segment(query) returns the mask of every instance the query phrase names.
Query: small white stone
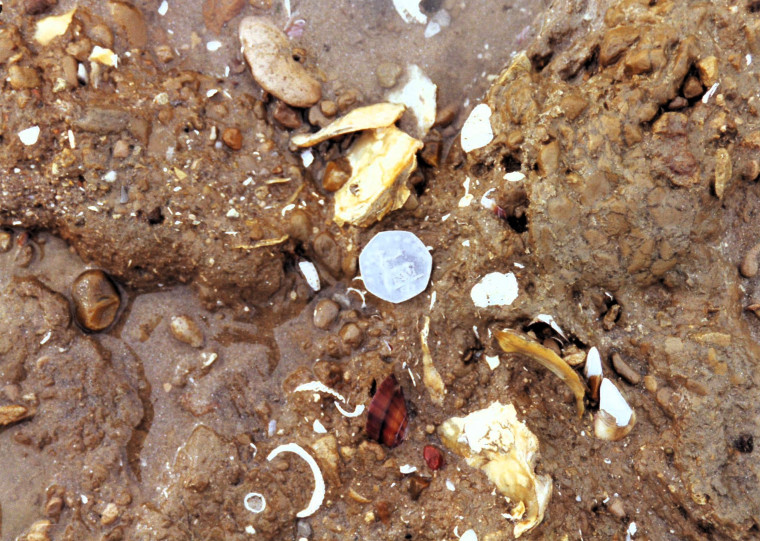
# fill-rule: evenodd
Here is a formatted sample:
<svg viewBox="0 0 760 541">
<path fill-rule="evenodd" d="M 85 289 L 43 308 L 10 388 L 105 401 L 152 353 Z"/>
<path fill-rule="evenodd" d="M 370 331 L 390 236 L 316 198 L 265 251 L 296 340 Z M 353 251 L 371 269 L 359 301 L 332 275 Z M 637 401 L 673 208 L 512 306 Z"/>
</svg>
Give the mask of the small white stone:
<svg viewBox="0 0 760 541">
<path fill-rule="evenodd" d="M 218 50 L 222 47 L 222 43 L 218 41 L 214 40 L 215 41 L 211 41 L 207 42 L 206 47 L 208 51 L 213 52 L 214 52 Z"/>
<path fill-rule="evenodd" d="M 323 434 L 327 433 L 327 429 L 324 426 L 319 420 L 315 420 L 313 423 L 313 428 L 314 432 L 319 434 Z"/>
<path fill-rule="evenodd" d="M 298 263 L 299 269 L 302 274 L 307 282 L 310 288 L 314 291 L 319 291 L 321 287 L 319 275 L 317 270 L 315 266 L 312 262 L 306 261 L 302 261 Z"/>
<path fill-rule="evenodd" d="M 447 489 L 452 492 L 456 490 L 454 483 L 449 479 L 446 479 L 445 484 Z"/>
<path fill-rule="evenodd" d="M 250 535 L 255 535 L 256 533 L 256 532 L 255 528 L 251 525 L 247 525 L 245 528 L 245 532 Z M 164 4 L 166 3 L 165 1 Z"/>
<path fill-rule="evenodd" d="M 484 147 L 492 141 L 494 136 L 490 120 L 492 112 L 488 105 L 484 104 L 478 104 L 471 112 L 464 124 L 461 131 L 461 147 L 466 152 L 470 152 L 473 150 Z"/>
<path fill-rule="evenodd" d="M 236 209 L 232 208 L 227 212 L 226 216 L 230 218 L 239 218 L 240 216 L 239 212 Z"/>
<path fill-rule="evenodd" d="M 471 297 L 474 303 L 478 307 L 483 308 L 491 306 L 502 306 L 511 305 L 517 297 L 519 288 L 516 277 L 513 273 L 505 273 L 493 272 L 483 277 L 471 290 Z"/>
<path fill-rule="evenodd" d="M 220 91 L 217 89 L 209 89 L 206 93 L 207 98 L 210 98 L 217 94 Z"/>
<path fill-rule="evenodd" d="M 169 5 L 167 0 L 163 0 L 160 5 L 158 9 L 158 14 L 161 16 L 165 16 L 168 11 Z"/>
<path fill-rule="evenodd" d="M 115 182 L 117 178 L 117 174 L 116 171 L 112 170 L 110 171 L 109 171 L 103 176 L 103 180 L 110 183 Z"/>
<path fill-rule="evenodd" d="M 411 299 L 426 289 L 432 270 L 432 257 L 425 246 L 415 234 L 405 231 L 386 231 L 377 234 L 362 251 L 359 258 L 360 272 L 366 288 L 372 294 L 388 302 L 399 303 Z"/>
<path fill-rule="evenodd" d="M 623 427 L 627 426 L 630 421 L 632 414 L 632 410 L 628 403 L 614 384 L 609 379 L 605 378 L 601 383 L 600 392 L 600 409 L 605 411 L 614 417 L 617 425 Z"/>
<path fill-rule="evenodd" d="M 40 132 L 39 126 L 34 126 L 18 132 L 18 136 L 21 141 L 24 145 L 29 146 L 36 144 L 39 138 Z"/>
</svg>

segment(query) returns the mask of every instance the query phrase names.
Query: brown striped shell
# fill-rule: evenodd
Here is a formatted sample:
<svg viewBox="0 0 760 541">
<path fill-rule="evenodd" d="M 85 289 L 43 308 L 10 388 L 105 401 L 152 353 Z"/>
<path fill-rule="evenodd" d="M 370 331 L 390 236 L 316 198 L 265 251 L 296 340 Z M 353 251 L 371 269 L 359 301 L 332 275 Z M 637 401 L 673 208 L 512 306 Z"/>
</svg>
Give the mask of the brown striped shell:
<svg viewBox="0 0 760 541">
<path fill-rule="evenodd" d="M 394 447 L 400 444 L 406 436 L 408 425 L 408 413 L 402 389 L 395 376 L 391 374 L 380 385 L 370 403 L 367 417 L 366 430 L 369 437 L 390 447 Z"/>
</svg>

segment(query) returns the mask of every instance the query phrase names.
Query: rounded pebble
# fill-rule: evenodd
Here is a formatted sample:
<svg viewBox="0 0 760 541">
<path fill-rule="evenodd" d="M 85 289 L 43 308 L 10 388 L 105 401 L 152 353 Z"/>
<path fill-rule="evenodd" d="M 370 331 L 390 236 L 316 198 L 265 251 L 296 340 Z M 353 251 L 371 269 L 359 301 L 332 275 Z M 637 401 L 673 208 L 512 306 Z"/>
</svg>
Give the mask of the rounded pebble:
<svg viewBox="0 0 760 541">
<path fill-rule="evenodd" d="M 323 299 L 318 302 L 314 309 L 313 320 L 315 326 L 320 329 L 326 330 L 337 317 L 340 309 L 337 303 L 328 299 Z"/>
<path fill-rule="evenodd" d="M 198 348 L 202 346 L 204 342 L 204 337 L 202 332 L 195 322 L 189 316 L 173 316 L 170 323 L 170 329 L 172 334 L 176 339 L 193 347 Z"/>
<path fill-rule="evenodd" d="M 115 285 L 108 275 L 101 270 L 93 269 L 84 272 L 77 277 L 73 284 L 71 293 L 74 304 L 74 315 L 77 322 L 81 327 L 89 331 L 96 332 L 103 331 L 114 323 L 121 304 L 121 298 Z"/>
<path fill-rule="evenodd" d="M 363 342 L 364 336 L 362 329 L 355 323 L 346 323 L 341 329 L 339 333 L 343 344 L 354 349 L 358 348 L 361 344 Z"/>
<path fill-rule="evenodd" d="M 401 67 L 396 64 L 387 62 L 380 63 L 376 70 L 376 76 L 380 86 L 387 89 L 395 86 L 402 71 Z"/>
<path fill-rule="evenodd" d="M 233 150 L 240 150 L 242 147 L 242 135 L 239 129 L 235 128 L 226 128 L 223 132 L 222 139 L 226 146 Z"/>
</svg>

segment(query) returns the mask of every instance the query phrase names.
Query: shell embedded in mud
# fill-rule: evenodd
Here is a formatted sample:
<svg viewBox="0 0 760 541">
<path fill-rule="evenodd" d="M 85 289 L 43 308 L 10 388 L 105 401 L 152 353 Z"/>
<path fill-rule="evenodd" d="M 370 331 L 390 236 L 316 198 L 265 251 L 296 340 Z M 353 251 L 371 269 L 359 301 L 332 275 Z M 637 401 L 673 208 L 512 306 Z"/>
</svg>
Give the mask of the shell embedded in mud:
<svg viewBox="0 0 760 541">
<path fill-rule="evenodd" d="M 473 412 L 465 417 L 454 417 L 444 422 L 438 429 L 442 442 L 450 449 L 464 458 L 469 466 L 481 469 L 496 486 L 499 492 L 510 500 L 515 505 L 509 515 L 515 522 L 514 535 L 519 537 L 539 524 L 543 519 L 552 491 L 551 476 L 535 474 L 539 443 L 537 437 L 518 419 L 513 405 L 494 402 L 487 408 Z"/>
<path fill-rule="evenodd" d="M 391 374 L 380 385 L 370 403 L 366 426 L 366 430 L 369 437 L 390 447 L 394 447 L 400 444 L 406 436 L 408 425 L 408 414 L 403 392 L 395 376 Z"/>
<path fill-rule="evenodd" d="M 121 298 L 115 285 L 108 275 L 100 270 L 92 269 L 84 272 L 77 277 L 72 286 L 72 297 L 74 304 L 74 313 L 77 323 L 83 328 L 89 331 L 96 332 L 104 330 L 114 323 L 121 304 Z"/>
</svg>

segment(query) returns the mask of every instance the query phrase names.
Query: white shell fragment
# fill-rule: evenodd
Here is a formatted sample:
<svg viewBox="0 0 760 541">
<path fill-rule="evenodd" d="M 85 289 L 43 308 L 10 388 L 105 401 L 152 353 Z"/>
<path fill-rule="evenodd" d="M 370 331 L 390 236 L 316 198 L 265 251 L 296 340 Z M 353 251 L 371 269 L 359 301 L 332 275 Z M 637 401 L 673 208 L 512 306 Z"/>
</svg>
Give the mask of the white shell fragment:
<svg viewBox="0 0 760 541">
<path fill-rule="evenodd" d="M 299 456 L 308 464 L 312 471 L 315 482 L 315 487 L 309 503 L 306 508 L 300 511 L 295 515 L 299 518 L 304 518 L 312 515 L 318 510 L 324 500 L 326 487 L 323 476 L 314 458 L 299 445 L 295 443 L 289 443 L 277 447 L 267 456 L 267 460 L 271 461 L 280 454 L 284 452 L 290 452 Z"/>
<path fill-rule="evenodd" d="M 359 258 L 360 272 L 366 288 L 369 292 L 387 302 L 400 303 L 415 297 L 427 287 L 432 269 L 432 257 L 422 241 L 411 232 L 403 231 L 387 231 L 376 234 L 362 251 Z"/>
<path fill-rule="evenodd" d="M 517 280 L 514 274 L 510 272 L 505 274 L 497 272 L 486 274 L 471 290 L 471 297 L 474 304 L 478 307 L 483 308 L 491 306 L 502 306 L 511 305 L 518 296 L 518 285 Z"/>
<path fill-rule="evenodd" d="M 434 365 L 428 342 L 430 318 L 425 315 L 423 326 L 420 332 L 420 338 L 422 351 L 423 369 L 423 382 L 428 389 L 432 401 L 440 405 L 442 404 L 446 393 L 445 385 L 442 378 Z"/>
<path fill-rule="evenodd" d="M 400 467 L 399 469 L 401 474 L 406 475 L 413 473 L 417 471 L 416 467 L 409 464 L 406 464 L 401 466 Z"/>
<path fill-rule="evenodd" d="M 593 376 L 602 376 L 603 373 L 600 355 L 596 347 L 592 347 L 587 354 L 586 362 L 584 370 L 585 375 L 587 379 L 591 378 Z"/>
<path fill-rule="evenodd" d="M 423 146 L 422 142 L 406 134 L 394 126 L 366 131 L 352 146 L 346 157 L 351 167 L 351 177 L 335 194 L 334 221 L 340 226 L 346 223 L 366 227 L 383 218 L 386 214 L 403 206 L 411 193 L 406 181 L 417 166 L 416 154 Z"/>
<path fill-rule="evenodd" d="M 315 433 L 322 434 L 326 434 L 327 430 L 321 422 L 317 419 L 315 419 L 313 423 L 313 429 Z"/>
<path fill-rule="evenodd" d="M 401 18 L 407 23 L 414 23 L 425 24 L 427 21 L 427 17 L 421 10 L 419 5 L 422 0 L 393 0 L 394 7 Z"/>
<path fill-rule="evenodd" d="M 533 323 L 540 322 L 544 323 L 548 325 L 564 339 L 567 340 L 567 337 L 559 326 L 556 322 L 553 316 L 546 314 L 539 314 L 531 321 L 529 325 L 532 325 Z"/>
<path fill-rule="evenodd" d="M 339 402 L 347 403 L 347 400 L 340 393 L 318 381 L 312 381 L 300 385 L 295 388 L 293 392 L 308 392 L 325 393 L 331 395 L 339 401 L 334 403 L 339 412 L 346 417 L 356 417 L 362 414 L 365 408 L 365 405 L 357 405 L 354 412 L 350 412 L 342 408 Z"/>
<path fill-rule="evenodd" d="M 478 541 L 478 538 L 476 532 L 472 529 L 467 529 L 469 530 L 465 531 L 459 539 L 459 541 Z"/>
<path fill-rule="evenodd" d="M 44 46 L 48 45 L 55 38 L 65 34 L 73 18 L 76 8 L 75 8 L 61 15 L 47 17 L 38 21 L 35 30 L 34 39 L 39 43 Z"/>
<path fill-rule="evenodd" d="M 365 405 L 357 405 L 355 411 L 351 412 L 343 409 L 339 403 L 335 403 L 336 409 L 343 415 L 350 418 L 357 417 L 363 413 L 365 409 Z"/>
<path fill-rule="evenodd" d="M 101 47 L 96 44 L 93 48 L 89 57 L 89 61 L 94 61 L 106 66 L 115 68 L 118 67 L 118 55 L 110 49 Z"/>
<path fill-rule="evenodd" d="M 490 120 L 492 112 L 489 106 L 485 104 L 478 104 L 471 112 L 464 124 L 461 131 L 461 147 L 466 153 L 476 149 L 484 147 L 492 141 L 494 136 Z"/>
<path fill-rule="evenodd" d="M 494 370 L 500 366 L 500 360 L 499 356 L 493 356 L 485 355 L 484 357 L 486 362 L 489 367 L 489 369 L 493 371 Z"/>
<path fill-rule="evenodd" d="M 405 110 L 405 106 L 401 103 L 387 103 L 383 102 L 354 109 L 342 117 L 334 121 L 317 132 L 312 134 L 298 134 L 293 136 L 291 140 L 293 144 L 299 147 L 310 147 L 329 139 L 350 133 L 366 130 L 387 127 L 393 125 L 401 116 Z"/>
<path fill-rule="evenodd" d="M 320 290 L 321 286 L 319 275 L 317 270 L 315 266 L 312 262 L 306 261 L 302 261 L 298 263 L 299 269 L 301 273 L 304 277 L 310 288 L 315 292 Z"/>
<path fill-rule="evenodd" d="M 632 429 L 636 422 L 636 417 L 635 413 L 617 388 L 609 379 L 605 378 L 601 384 L 599 392 L 599 409 L 594 418 L 594 433 L 597 438 L 609 441 L 618 441 L 627 435 Z"/>
<path fill-rule="evenodd" d="M 505 174 L 503 178 L 509 182 L 519 182 L 525 179 L 526 178 L 524 174 L 522 172 L 518 171 L 513 171 Z"/>
<path fill-rule="evenodd" d="M 633 411 L 625 399 L 617 388 L 609 379 L 605 378 L 601 383 L 600 392 L 600 410 L 604 410 L 613 416 L 617 425 L 622 427 L 627 425 L 630 421 Z"/>
<path fill-rule="evenodd" d="M 34 126 L 18 132 L 18 136 L 21 141 L 24 145 L 29 146 L 36 144 L 39 138 L 40 132 L 39 126 Z"/>
<path fill-rule="evenodd" d="M 404 104 L 414 115 L 417 121 L 415 136 L 422 139 L 432 126 L 436 117 L 436 103 L 437 87 L 417 65 L 411 64 L 407 69 L 408 78 L 406 83 L 403 87 L 388 94 L 387 98 L 389 102 Z"/>
<path fill-rule="evenodd" d="M 494 402 L 487 408 L 473 412 L 465 417 L 453 417 L 442 424 L 438 431 L 442 441 L 447 447 L 464 458 L 469 466 L 481 469 L 496 486 L 497 490 L 515 506 L 510 516 L 515 522 L 514 534 L 516 538 L 541 523 L 552 492 L 551 476 L 545 475 L 536 475 L 534 470 L 538 455 L 538 439 L 516 416 L 514 405 Z"/>
<path fill-rule="evenodd" d="M 244 507 L 249 511 L 255 514 L 258 514 L 262 512 L 266 509 L 266 499 L 261 493 L 252 492 L 247 494 L 244 498 Z"/>
</svg>

